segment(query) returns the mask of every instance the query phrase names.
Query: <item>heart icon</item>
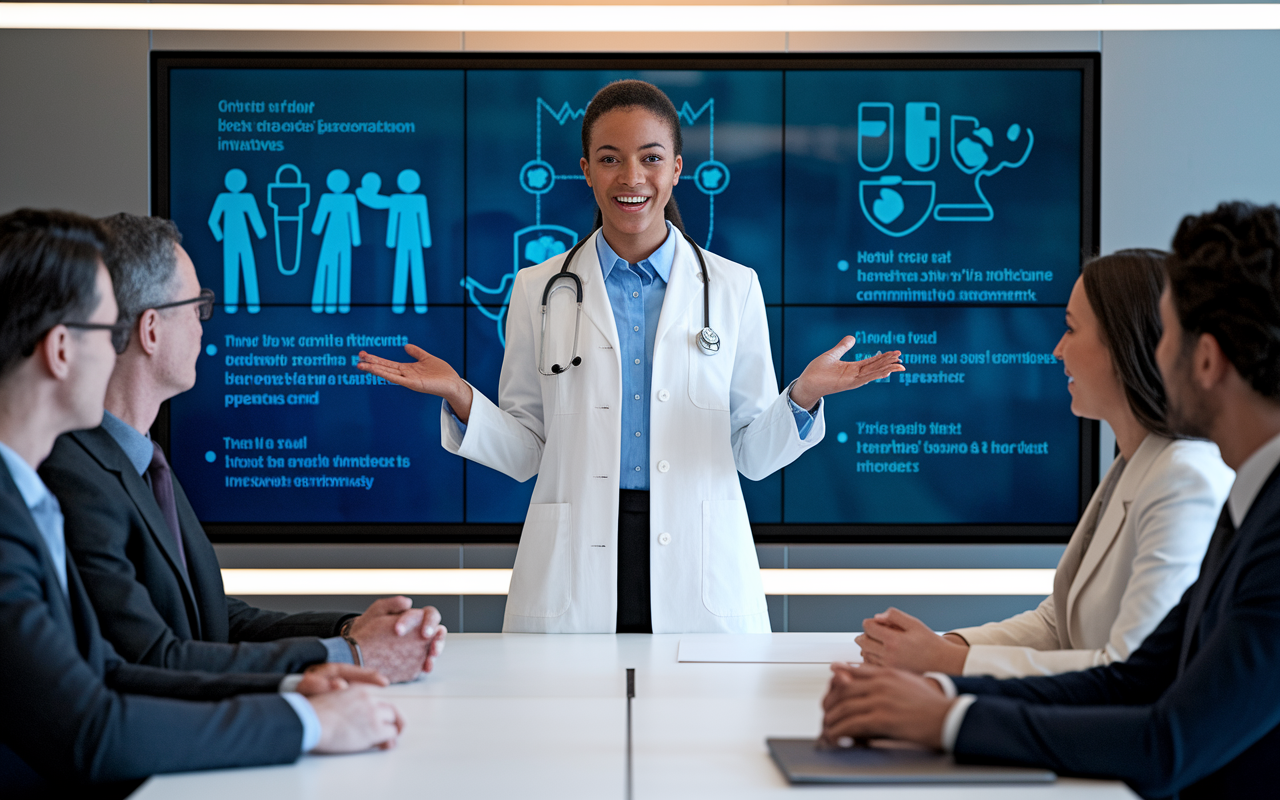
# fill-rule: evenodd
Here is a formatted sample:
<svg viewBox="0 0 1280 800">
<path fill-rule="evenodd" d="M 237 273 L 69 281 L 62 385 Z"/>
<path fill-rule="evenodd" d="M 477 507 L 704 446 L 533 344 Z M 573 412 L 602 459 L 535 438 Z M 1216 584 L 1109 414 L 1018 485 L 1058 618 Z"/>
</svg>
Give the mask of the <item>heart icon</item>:
<svg viewBox="0 0 1280 800">
<path fill-rule="evenodd" d="M 895 190 L 888 188 L 881 188 L 879 198 L 873 202 L 872 213 L 883 224 L 889 225 L 900 216 L 905 209 L 905 204 L 900 194 Z"/>
<path fill-rule="evenodd" d="M 966 138 L 959 142 L 956 148 L 961 158 L 970 169 L 978 169 L 985 165 L 990 158 L 980 143 L 969 138 Z"/>
</svg>

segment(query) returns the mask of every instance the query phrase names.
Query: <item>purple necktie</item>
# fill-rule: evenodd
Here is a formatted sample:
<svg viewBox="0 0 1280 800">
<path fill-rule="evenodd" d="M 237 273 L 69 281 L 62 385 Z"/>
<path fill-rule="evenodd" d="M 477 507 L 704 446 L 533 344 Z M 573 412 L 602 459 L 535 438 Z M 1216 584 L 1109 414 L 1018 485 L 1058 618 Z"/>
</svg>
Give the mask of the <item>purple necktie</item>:
<svg viewBox="0 0 1280 800">
<path fill-rule="evenodd" d="M 153 456 L 147 471 L 153 493 L 176 543 L 181 569 L 185 574 L 186 568 L 185 555 L 177 513 L 171 471 L 160 445 L 153 441 Z"/>
</svg>

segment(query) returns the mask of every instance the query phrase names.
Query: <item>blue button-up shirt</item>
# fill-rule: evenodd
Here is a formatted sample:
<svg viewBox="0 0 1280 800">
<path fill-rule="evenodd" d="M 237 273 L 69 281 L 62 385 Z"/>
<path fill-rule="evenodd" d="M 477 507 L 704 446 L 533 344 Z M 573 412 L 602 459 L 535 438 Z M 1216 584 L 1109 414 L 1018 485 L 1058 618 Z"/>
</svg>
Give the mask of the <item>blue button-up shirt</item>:
<svg viewBox="0 0 1280 800">
<path fill-rule="evenodd" d="M 622 414 L 620 489 L 649 490 L 649 427 L 653 356 L 659 318 L 676 251 L 676 239 L 679 235 L 668 221 L 668 235 L 661 246 L 648 257 L 637 264 L 629 263 L 617 255 L 601 233 L 596 240 L 596 249 L 618 332 L 622 370 Z M 789 400 L 800 438 L 804 440 L 813 424 L 815 417 Z"/>
<path fill-rule="evenodd" d="M 601 233 L 596 240 L 596 248 L 618 333 L 622 368 L 622 419 L 620 488 L 642 490 L 649 489 L 649 417 L 653 356 L 657 327 L 675 254 L 675 233 L 667 222 L 668 235 L 661 246 L 647 258 L 636 264 L 630 264 L 616 254 Z"/>
<path fill-rule="evenodd" d="M 0 456 L 6 465 L 17 488 L 33 518 L 52 559 L 64 595 L 68 592 L 67 583 L 66 553 L 64 530 L 64 519 L 58 502 L 34 469 L 12 449 L 0 441 Z"/>
</svg>

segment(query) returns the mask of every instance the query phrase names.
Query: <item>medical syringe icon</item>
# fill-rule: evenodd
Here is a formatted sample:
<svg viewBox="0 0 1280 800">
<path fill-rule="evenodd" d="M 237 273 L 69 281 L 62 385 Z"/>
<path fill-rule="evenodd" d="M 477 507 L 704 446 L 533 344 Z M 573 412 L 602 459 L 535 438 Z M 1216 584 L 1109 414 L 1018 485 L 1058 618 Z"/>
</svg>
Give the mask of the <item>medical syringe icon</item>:
<svg viewBox="0 0 1280 800">
<path fill-rule="evenodd" d="M 279 271 L 286 276 L 296 274 L 300 266 L 303 234 L 303 210 L 310 205 L 310 186 L 301 181 L 300 169 L 293 164 L 284 164 L 278 168 L 275 181 L 268 185 L 268 204 L 273 210 L 273 218 L 277 264 Z M 281 243 L 287 238 L 292 238 L 294 243 L 292 269 L 285 268 L 284 248 Z M 282 177 L 287 170 L 293 172 L 293 180 L 285 182 Z M 284 232 L 292 237 L 282 236 L 282 222 Z"/>
</svg>

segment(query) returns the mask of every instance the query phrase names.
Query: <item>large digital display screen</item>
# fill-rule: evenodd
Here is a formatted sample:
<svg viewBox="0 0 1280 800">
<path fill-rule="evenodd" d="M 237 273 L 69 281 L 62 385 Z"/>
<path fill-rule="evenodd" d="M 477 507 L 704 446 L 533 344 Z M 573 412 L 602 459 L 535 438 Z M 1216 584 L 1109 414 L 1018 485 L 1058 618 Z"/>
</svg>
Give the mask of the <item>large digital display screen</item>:
<svg viewBox="0 0 1280 800">
<path fill-rule="evenodd" d="M 177 222 L 202 284 L 219 293 L 214 317 L 206 325 L 196 388 L 170 401 L 167 430 L 171 459 L 198 514 L 210 526 L 348 525 L 357 530 L 466 531 L 466 525 L 522 522 L 533 486 L 448 454 L 440 446 L 439 401 L 377 380 L 354 368 L 360 349 L 404 361 L 403 344 L 414 343 L 447 361 L 496 401 L 509 295 L 516 272 L 564 251 L 590 232 L 594 200 L 580 170 L 582 115 L 593 94 L 611 80 L 642 77 L 670 95 L 683 123 L 684 173 L 675 191 L 688 232 L 702 247 L 755 269 L 763 289 L 780 386 L 848 333 L 859 338 L 850 359 L 899 348 L 908 371 L 826 401 L 826 439 L 782 472 L 743 486 L 753 524 L 780 536 L 983 528 L 1023 538 L 1073 525 L 1090 484 L 1088 430 L 1070 414 L 1064 374 L 1051 355 L 1083 254 L 1094 247 L 1096 57 L 632 59 L 262 57 L 155 55 L 156 212 Z"/>
</svg>

